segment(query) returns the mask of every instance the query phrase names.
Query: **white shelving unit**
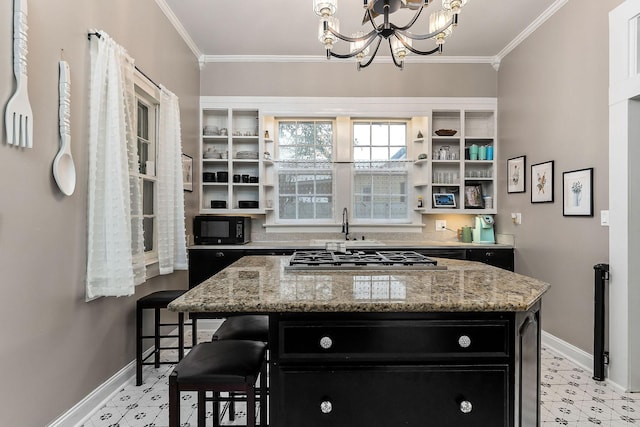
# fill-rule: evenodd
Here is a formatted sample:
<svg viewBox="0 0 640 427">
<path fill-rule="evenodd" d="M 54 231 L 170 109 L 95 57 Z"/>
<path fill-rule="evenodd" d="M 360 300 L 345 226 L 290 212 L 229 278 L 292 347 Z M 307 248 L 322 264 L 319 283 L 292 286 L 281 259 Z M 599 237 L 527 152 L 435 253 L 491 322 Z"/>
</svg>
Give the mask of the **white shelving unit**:
<svg viewBox="0 0 640 427">
<path fill-rule="evenodd" d="M 430 116 L 414 118 L 412 122 L 412 130 L 416 135 L 418 129 L 424 134 L 422 138 L 413 139 L 414 173 L 414 186 L 415 200 L 422 196 L 423 208 L 416 204 L 415 210 L 427 214 L 441 213 L 445 214 L 454 213 L 477 214 L 481 213 L 492 214 L 497 213 L 496 196 L 496 186 L 497 170 L 495 160 L 497 152 L 496 125 L 496 111 L 480 109 L 452 109 L 432 110 Z M 480 186 L 482 194 L 491 198 L 492 207 L 471 208 L 465 199 L 465 189 L 471 186 Z M 433 193 L 454 193 L 456 201 L 456 208 L 433 207 Z M 474 145 L 485 154 L 484 158 L 471 160 L 469 150 Z M 457 131 L 453 136 L 437 135 L 436 130 L 451 129 Z M 426 154 L 428 159 L 418 159 L 419 154 Z M 490 158 L 486 157 L 490 151 Z"/>
<path fill-rule="evenodd" d="M 248 108 L 211 108 L 201 104 L 201 128 L 202 132 L 199 157 L 201 174 L 200 197 L 200 213 L 225 214 L 250 214 L 265 213 L 262 204 L 264 188 L 263 140 L 259 109 Z M 245 202 L 256 206 L 241 207 Z"/>
</svg>

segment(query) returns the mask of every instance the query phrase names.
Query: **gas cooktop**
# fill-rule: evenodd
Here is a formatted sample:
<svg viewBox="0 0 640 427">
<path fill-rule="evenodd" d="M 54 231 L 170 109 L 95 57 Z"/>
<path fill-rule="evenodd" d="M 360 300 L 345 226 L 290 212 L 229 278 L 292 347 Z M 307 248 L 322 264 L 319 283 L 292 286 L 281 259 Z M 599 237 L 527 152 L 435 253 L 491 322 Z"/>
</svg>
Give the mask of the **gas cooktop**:
<svg viewBox="0 0 640 427">
<path fill-rule="evenodd" d="M 340 252 L 320 250 L 313 250 L 309 251 L 297 251 L 292 255 L 288 266 L 285 266 L 285 270 L 334 270 L 383 269 L 388 270 L 393 269 L 397 270 L 418 269 L 422 270 L 429 269 L 445 270 L 446 266 L 438 266 L 436 261 L 414 251 L 362 251 Z"/>
</svg>

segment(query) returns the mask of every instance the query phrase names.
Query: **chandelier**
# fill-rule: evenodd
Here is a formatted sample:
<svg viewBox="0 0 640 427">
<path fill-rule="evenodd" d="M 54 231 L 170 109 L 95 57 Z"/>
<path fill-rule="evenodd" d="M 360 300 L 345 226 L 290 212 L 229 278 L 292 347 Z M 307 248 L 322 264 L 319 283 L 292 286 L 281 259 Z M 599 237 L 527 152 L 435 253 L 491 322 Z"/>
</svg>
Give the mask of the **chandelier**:
<svg viewBox="0 0 640 427">
<path fill-rule="evenodd" d="M 363 0 L 365 12 L 362 24 L 370 23 L 373 29 L 365 34 L 362 30 L 348 36 L 339 33 L 339 20 L 334 15 L 337 9 L 337 0 L 313 0 L 314 11 L 320 18 L 318 37 L 320 42 L 325 46 L 327 58 L 335 57 L 344 59 L 356 57 L 358 70 L 370 65 L 375 57 L 383 39 L 388 40 L 392 61 L 398 68 L 403 69 L 405 56 L 410 53 L 421 55 L 429 55 L 442 52 L 445 39 L 451 35 L 453 29 L 457 24 L 460 10 L 469 0 L 442 0 L 442 9 L 431 14 L 429 18 L 428 34 L 414 34 L 409 30 L 417 21 L 423 10 L 434 1 L 430 0 Z M 416 11 L 412 19 L 404 26 L 397 26 L 389 21 L 390 14 L 404 8 Z M 419 50 L 413 47 L 413 41 L 434 39 L 436 47 L 431 50 Z M 339 39 L 350 43 L 350 52 L 345 54 L 333 52 L 334 43 Z M 377 24 L 374 19 L 379 16 L 383 16 L 383 22 Z M 376 41 L 372 54 L 368 58 L 370 47 Z"/>
</svg>

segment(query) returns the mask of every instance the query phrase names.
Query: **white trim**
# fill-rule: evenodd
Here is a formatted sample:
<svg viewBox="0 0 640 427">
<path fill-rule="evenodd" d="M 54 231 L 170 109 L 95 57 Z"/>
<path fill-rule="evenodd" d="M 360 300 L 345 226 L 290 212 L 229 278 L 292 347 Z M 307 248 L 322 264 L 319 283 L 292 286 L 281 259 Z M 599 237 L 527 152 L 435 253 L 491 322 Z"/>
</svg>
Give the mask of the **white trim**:
<svg viewBox="0 0 640 427">
<path fill-rule="evenodd" d="M 80 427 L 90 419 L 92 415 L 106 404 L 117 393 L 125 387 L 135 383 L 136 367 L 136 360 L 134 359 L 119 371 L 99 386 L 88 395 L 58 418 L 45 426 L 48 427 Z M 198 329 L 200 332 L 205 331 L 215 331 L 222 323 L 223 319 L 203 319 L 198 321 Z M 155 351 L 153 346 L 143 353 L 143 360 Z M 177 327 L 170 334 L 177 335 Z"/>
<path fill-rule="evenodd" d="M 542 344 L 584 370 L 591 376 L 593 375 L 593 355 L 590 354 L 575 346 L 543 330 L 541 336 Z M 608 378 L 609 371 L 609 367 L 605 366 L 605 381 L 619 392 L 622 393 L 626 391 L 624 387 Z"/>
<path fill-rule="evenodd" d="M 563 6 L 569 1 L 567 0 L 557 0 L 531 23 L 495 56 L 494 61 L 498 66 L 502 59 L 507 55 L 527 38 L 539 27 L 558 11 Z"/>
<path fill-rule="evenodd" d="M 463 110 L 497 110 L 497 99 L 493 97 L 348 97 L 276 97 L 222 96 L 200 96 L 200 109 L 237 109 L 248 108 L 260 110 L 261 115 L 275 116 L 326 117 L 348 116 L 352 118 L 362 117 L 367 118 L 377 117 L 394 118 L 406 118 L 424 116 L 426 110 L 444 110 L 448 109 Z"/>
<path fill-rule="evenodd" d="M 196 58 L 200 60 L 203 55 L 199 48 L 182 24 L 165 0 L 155 0 L 157 4 L 181 37 L 194 54 Z"/>
<path fill-rule="evenodd" d="M 66 412 L 58 418 L 45 427 L 67 427 L 71 426 L 80 427 L 99 409 L 124 387 L 135 381 L 136 369 L 136 360 L 134 359 L 119 371 L 95 389 L 88 395 Z M 152 347 L 142 354 L 144 358 L 151 354 L 154 348 Z"/>
<path fill-rule="evenodd" d="M 205 63 L 315 63 L 328 62 L 326 56 L 322 55 L 202 55 L 201 60 Z M 479 63 L 492 64 L 496 59 L 491 56 L 407 56 L 404 63 Z M 383 63 L 392 63 L 391 56 L 376 56 L 376 62 Z M 343 59 L 331 58 L 329 61 L 342 62 L 353 62 L 353 58 L 347 59 Z"/>
</svg>

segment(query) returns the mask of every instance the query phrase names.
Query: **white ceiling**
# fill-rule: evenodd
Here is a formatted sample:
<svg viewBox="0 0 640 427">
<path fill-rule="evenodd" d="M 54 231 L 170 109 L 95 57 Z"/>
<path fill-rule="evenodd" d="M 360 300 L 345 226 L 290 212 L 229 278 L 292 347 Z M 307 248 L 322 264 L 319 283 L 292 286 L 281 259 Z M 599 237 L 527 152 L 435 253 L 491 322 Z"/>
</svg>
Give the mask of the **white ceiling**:
<svg viewBox="0 0 640 427">
<path fill-rule="evenodd" d="M 259 58 L 263 60 L 273 60 L 322 59 L 325 55 L 323 47 L 317 40 L 318 18 L 312 10 L 312 0 L 156 0 L 198 57 L 204 62 L 249 60 Z M 446 43 L 443 54 L 420 58 L 426 61 L 433 60 L 457 62 L 492 62 L 500 59 L 558 9 L 569 0 L 470 0 L 460 15 L 460 23 Z M 340 29 L 343 34 L 350 34 L 360 29 L 370 31 L 360 25 L 364 13 L 361 0 L 340 0 L 336 15 L 340 20 Z M 427 33 L 428 16 L 431 12 L 440 8 L 440 0 L 434 0 L 423 13 L 413 30 L 414 33 Z M 408 10 L 401 10 L 391 15 L 391 22 L 403 26 L 409 19 Z M 349 47 L 346 43 L 342 42 L 334 48 L 336 52 L 347 52 Z M 388 55 L 388 47 L 382 44 L 378 55 Z M 434 47 L 433 42 L 423 45 L 423 49 Z"/>
</svg>

